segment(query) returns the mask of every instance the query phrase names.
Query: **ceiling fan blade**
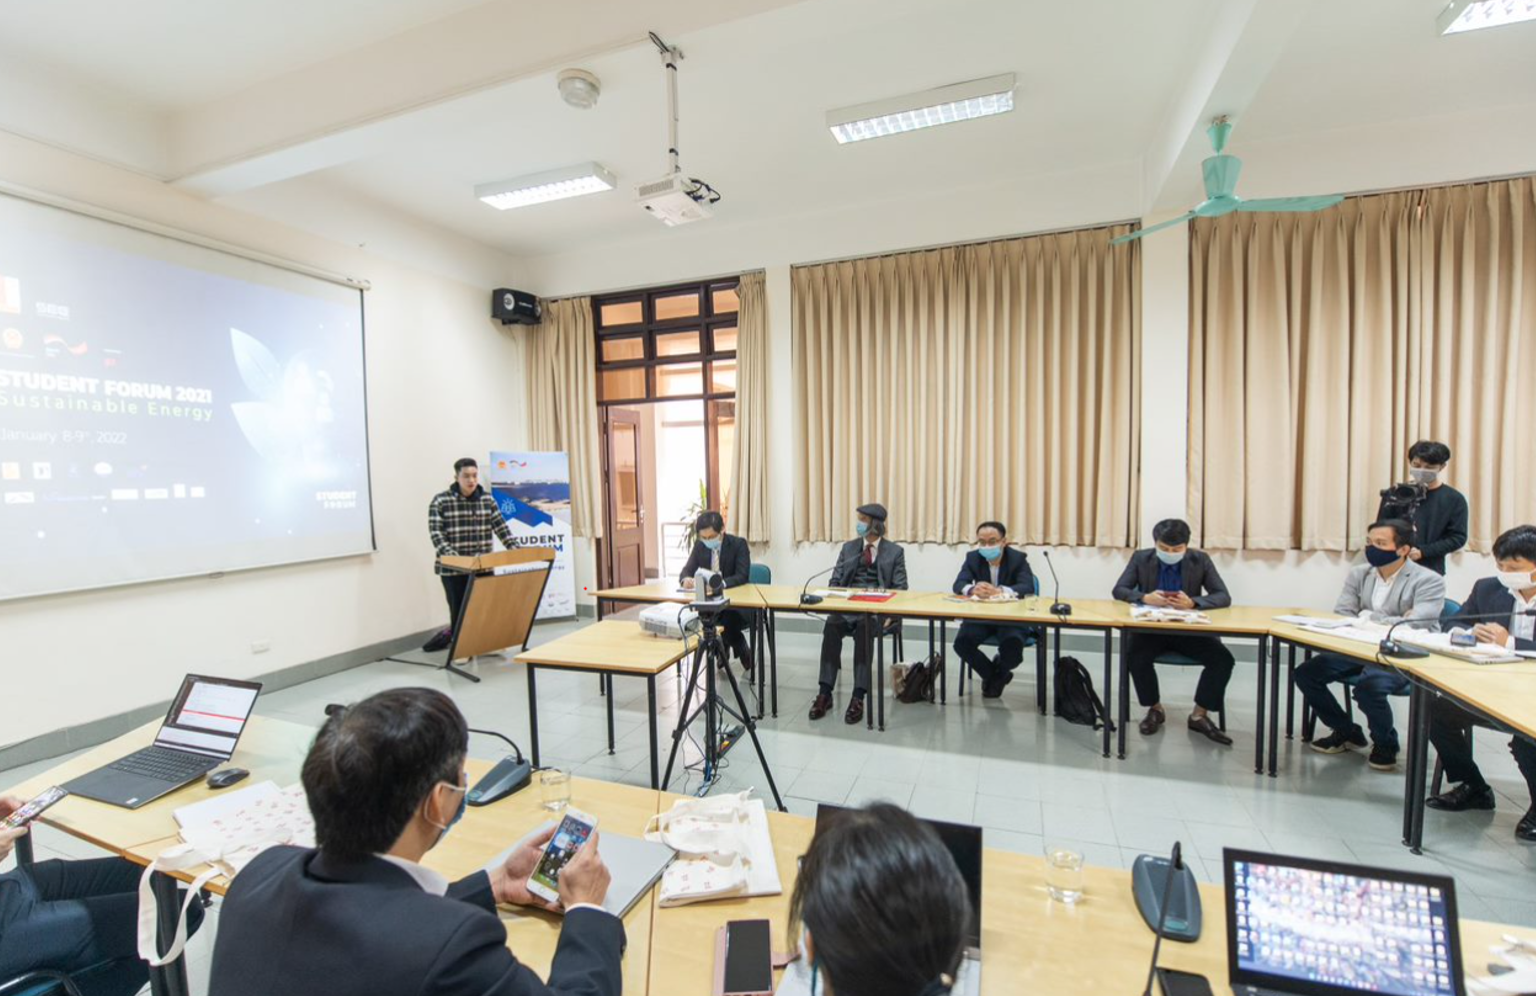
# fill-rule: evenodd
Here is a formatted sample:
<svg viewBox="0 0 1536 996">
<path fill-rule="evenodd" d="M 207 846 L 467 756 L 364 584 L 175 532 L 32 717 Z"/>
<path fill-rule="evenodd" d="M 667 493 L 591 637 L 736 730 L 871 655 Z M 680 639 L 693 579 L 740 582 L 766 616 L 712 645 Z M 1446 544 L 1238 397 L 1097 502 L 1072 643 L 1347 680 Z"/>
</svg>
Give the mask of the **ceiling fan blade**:
<svg viewBox="0 0 1536 996">
<path fill-rule="evenodd" d="M 1244 212 L 1311 212 L 1323 210 L 1339 203 L 1344 199 L 1342 195 L 1320 195 L 1316 196 L 1282 197 L 1278 198 L 1264 198 L 1244 201 L 1238 206 L 1238 210 Z"/>
<path fill-rule="evenodd" d="M 1112 239 L 1110 245 L 1116 245 L 1131 241 L 1166 228 L 1186 222 L 1195 217 L 1194 212 L 1188 212 L 1183 215 Z"/>
</svg>

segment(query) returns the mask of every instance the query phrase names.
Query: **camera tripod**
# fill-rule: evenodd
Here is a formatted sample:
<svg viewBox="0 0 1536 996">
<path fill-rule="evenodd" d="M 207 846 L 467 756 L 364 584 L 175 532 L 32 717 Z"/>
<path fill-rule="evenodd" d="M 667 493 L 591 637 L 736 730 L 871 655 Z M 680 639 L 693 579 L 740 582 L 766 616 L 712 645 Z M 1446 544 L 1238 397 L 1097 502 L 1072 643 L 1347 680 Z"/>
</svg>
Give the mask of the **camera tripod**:
<svg viewBox="0 0 1536 996">
<path fill-rule="evenodd" d="M 777 808 L 786 811 L 759 740 L 754 721 L 735 676 L 728 666 L 726 648 L 719 632 L 718 613 L 729 604 L 722 599 L 715 605 L 695 604 L 702 630 L 699 643 L 692 657 L 688 679 L 661 787 L 663 791 L 667 789 L 678 753 L 688 729 L 702 711 L 705 719 L 705 737 L 703 745 L 704 783 L 699 794 L 705 794 L 719 777 L 719 765 L 722 754 L 716 712 L 729 715 L 744 727 L 750 738 Z M 734 709 L 722 698 L 717 689 L 717 671 L 723 671 L 729 681 L 736 705 Z M 693 699 L 702 672 L 703 685 L 696 707 Z"/>
</svg>

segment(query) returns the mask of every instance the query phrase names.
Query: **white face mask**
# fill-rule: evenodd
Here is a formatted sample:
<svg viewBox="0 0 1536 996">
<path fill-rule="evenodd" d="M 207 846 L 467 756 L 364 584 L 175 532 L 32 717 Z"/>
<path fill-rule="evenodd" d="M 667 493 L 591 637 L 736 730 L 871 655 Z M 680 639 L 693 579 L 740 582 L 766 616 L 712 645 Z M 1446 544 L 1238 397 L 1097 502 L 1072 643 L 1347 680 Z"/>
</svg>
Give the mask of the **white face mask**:
<svg viewBox="0 0 1536 996">
<path fill-rule="evenodd" d="M 1516 571 L 1499 571 L 1497 576 L 1500 582 L 1508 589 L 1513 592 L 1518 592 L 1531 587 L 1536 587 L 1536 583 L 1530 572 Z"/>
<path fill-rule="evenodd" d="M 1410 480 L 1416 483 L 1426 485 L 1434 483 L 1439 477 L 1439 471 L 1431 468 L 1410 468 L 1408 472 Z"/>
</svg>

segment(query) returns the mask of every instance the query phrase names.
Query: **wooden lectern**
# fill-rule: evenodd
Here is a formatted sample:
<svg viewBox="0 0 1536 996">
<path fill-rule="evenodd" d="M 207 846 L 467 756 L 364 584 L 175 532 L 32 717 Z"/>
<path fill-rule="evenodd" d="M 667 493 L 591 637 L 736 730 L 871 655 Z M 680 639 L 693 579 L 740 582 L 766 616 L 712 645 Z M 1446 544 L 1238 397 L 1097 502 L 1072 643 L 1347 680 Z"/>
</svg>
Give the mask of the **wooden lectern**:
<svg viewBox="0 0 1536 996">
<path fill-rule="evenodd" d="M 458 616 L 453 622 L 451 640 L 444 669 L 479 683 L 479 677 L 455 666 L 453 662 L 517 646 L 524 650 L 555 559 L 555 550 L 536 547 L 489 553 L 478 556 L 443 556 L 439 562 L 444 568 L 469 575 L 469 582 Z"/>
</svg>

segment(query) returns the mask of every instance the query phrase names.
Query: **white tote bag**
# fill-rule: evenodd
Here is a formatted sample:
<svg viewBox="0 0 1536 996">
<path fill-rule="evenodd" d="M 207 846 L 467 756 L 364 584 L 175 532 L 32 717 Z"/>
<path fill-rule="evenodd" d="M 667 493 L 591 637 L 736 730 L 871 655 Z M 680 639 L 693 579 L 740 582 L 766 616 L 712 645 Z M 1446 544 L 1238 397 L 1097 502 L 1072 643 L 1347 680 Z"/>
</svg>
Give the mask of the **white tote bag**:
<svg viewBox="0 0 1536 996">
<path fill-rule="evenodd" d="M 720 796 L 679 800 L 669 811 L 653 816 L 646 829 L 645 840 L 664 843 L 679 853 L 663 874 L 659 901 L 661 906 L 674 906 L 713 899 L 773 894 L 781 891 L 763 802 L 749 798 L 750 791 Z"/>
</svg>

